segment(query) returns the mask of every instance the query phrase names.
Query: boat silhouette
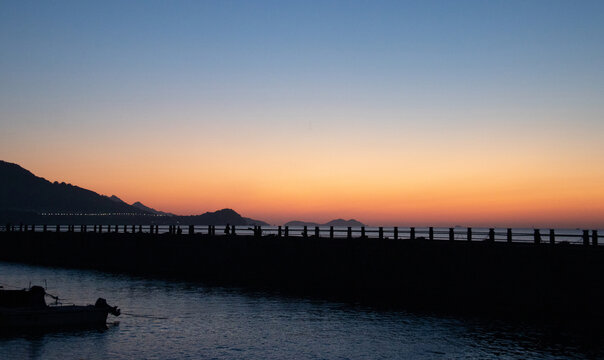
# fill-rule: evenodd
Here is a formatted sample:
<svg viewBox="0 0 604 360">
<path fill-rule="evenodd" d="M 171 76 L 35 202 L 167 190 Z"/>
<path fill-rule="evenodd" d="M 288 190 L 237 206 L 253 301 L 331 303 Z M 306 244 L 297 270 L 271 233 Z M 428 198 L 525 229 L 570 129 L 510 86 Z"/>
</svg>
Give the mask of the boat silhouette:
<svg viewBox="0 0 604 360">
<path fill-rule="evenodd" d="M 116 306 L 110 307 L 104 298 L 98 298 L 94 305 L 58 305 L 58 297 L 47 294 L 44 288 L 40 286 L 33 286 L 28 289 L 12 290 L 0 289 L 0 331 L 5 332 L 28 330 L 68 329 L 73 328 L 83 329 L 88 328 L 105 328 L 108 314 L 118 316 L 122 313 Z M 47 295 L 57 300 L 55 305 L 48 305 L 45 299 Z"/>
</svg>

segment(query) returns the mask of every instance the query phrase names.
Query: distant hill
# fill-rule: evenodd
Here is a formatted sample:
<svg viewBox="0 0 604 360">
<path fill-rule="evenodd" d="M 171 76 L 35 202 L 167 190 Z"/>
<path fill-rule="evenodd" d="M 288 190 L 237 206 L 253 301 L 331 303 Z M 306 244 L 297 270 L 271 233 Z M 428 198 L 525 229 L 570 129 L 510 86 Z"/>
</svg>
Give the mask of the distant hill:
<svg viewBox="0 0 604 360">
<path fill-rule="evenodd" d="M 148 212 L 80 187 L 69 184 L 56 182 L 52 183 L 44 178 L 38 177 L 27 170 L 16 164 L 0 161 L 0 210 L 9 211 L 29 211 L 39 213 L 123 213 L 149 214 Z"/>
<path fill-rule="evenodd" d="M 142 203 L 138 201 L 130 205 L 132 206 L 139 209 L 151 214 L 167 216 L 175 216 L 174 214 L 156 210 L 152 208 L 148 207 Z M 108 198 L 114 201 L 119 202 L 126 204 L 128 204 L 127 203 L 115 195 L 112 195 Z"/>
<path fill-rule="evenodd" d="M 243 217 L 232 209 L 224 209 L 199 215 L 187 216 L 180 216 L 160 211 L 146 206 L 140 202 L 129 205 L 116 195 L 106 196 L 66 183 L 51 182 L 34 174 L 18 165 L 0 160 L 0 222 L 48 224 L 175 224 L 210 225 L 258 225 L 269 226 L 266 222 Z M 82 216 L 76 214 L 99 214 Z"/>
<path fill-rule="evenodd" d="M 253 225 L 266 226 L 270 226 L 270 224 L 260 220 L 251 219 L 251 218 L 244 217 L 243 219 L 247 222 L 247 225 Z"/>
<path fill-rule="evenodd" d="M 329 226 L 348 227 L 359 227 L 366 226 L 366 225 L 354 219 L 345 220 L 343 219 L 334 219 L 336 220 L 332 220 L 327 223 L 323 224 L 325 226 Z"/>
<path fill-rule="evenodd" d="M 123 200 L 118 197 L 114 195 L 112 195 L 108 198 L 116 202 L 125 203 Z"/>
<path fill-rule="evenodd" d="M 263 222 L 243 217 L 234 210 L 228 208 L 212 212 L 207 212 L 201 215 L 181 216 L 176 216 L 182 224 L 209 224 L 222 225 L 226 224 L 237 225 L 269 225 Z"/>
<path fill-rule="evenodd" d="M 284 224 L 285 226 L 296 227 L 307 226 L 309 227 L 322 226 L 349 227 L 358 227 L 367 226 L 362 223 L 356 220 L 352 219 L 348 220 L 340 219 L 335 219 L 323 224 L 313 222 L 295 221 L 291 221 Z"/>
<path fill-rule="evenodd" d="M 158 215 L 170 216 L 174 216 L 174 214 L 156 210 L 152 208 L 146 206 L 140 202 L 136 202 L 131 205 L 141 210 L 152 213 Z"/>
</svg>

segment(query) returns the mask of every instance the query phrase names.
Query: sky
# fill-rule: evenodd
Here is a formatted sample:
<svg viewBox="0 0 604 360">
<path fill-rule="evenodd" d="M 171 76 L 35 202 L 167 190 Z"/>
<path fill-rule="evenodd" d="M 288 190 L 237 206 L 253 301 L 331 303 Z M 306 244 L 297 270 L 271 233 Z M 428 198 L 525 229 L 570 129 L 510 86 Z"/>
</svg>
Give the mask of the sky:
<svg viewBox="0 0 604 360">
<path fill-rule="evenodd" d="M 336 218 L 354 218 L 370 225 L 451 226 L 604 227 L 604 1 L 49 1 L 0 1 L 0 159 L 17 163 L 39 176 L 69 183 L 176 214 L 197 214 L 224 208 L 277 225 L 293 219 L 323 222 Z"/>
</svg>

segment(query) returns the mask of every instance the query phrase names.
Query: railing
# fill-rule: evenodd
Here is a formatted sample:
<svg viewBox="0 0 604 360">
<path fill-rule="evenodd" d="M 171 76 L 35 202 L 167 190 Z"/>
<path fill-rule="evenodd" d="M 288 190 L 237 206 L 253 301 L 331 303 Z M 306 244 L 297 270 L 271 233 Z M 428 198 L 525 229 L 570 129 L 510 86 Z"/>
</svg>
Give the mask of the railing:
<svg viewBox="0 0 604 360">
<path fill-rule="evenodd" d="M 8 224 L 0 226 L 0 232 L 48 232 L 111 233 L 183 234 L 216 235 L 243 235 L 289 237 L 346 238 L 369 238 L 373 239 L 414 240 L 476 241 L 533 243 L 538 244 L 542 243 L 557 244 L 562 243 L 592 245 L 599 245 L 603 235 L 599 235 L 598 230 L 542 229 L 533 229 L 469 228 L 457 227 L 451 228 L 429 227 L 320 227 L 298 226 L 294 227 L 282 226 L 224 225 L 220 226 L 210 225 L 46 225 Z"/>
</svg>

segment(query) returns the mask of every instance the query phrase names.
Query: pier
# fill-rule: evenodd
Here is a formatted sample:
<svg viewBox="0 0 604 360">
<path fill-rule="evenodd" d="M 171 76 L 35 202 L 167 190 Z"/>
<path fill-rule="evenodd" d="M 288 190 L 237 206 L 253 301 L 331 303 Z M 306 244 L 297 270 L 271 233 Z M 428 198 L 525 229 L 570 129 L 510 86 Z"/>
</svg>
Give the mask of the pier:
<svg viewBox="0 0 604 360">
<path fill-rule="evenodd" d="M 195 280 L 217 285 L 264 289 L 304 296 L 321 296 L 397 306 L 412 309 L 476 313 L 503 316 L 531 317 L 559 321 L 602 321 L 604 313 L 604 247 L 600 246 L 602 236 L 595 230 L 568 231 L 548 230 L 516 231 L 509 229 L 433 228 L 328 228 L 189 225 L 185 226 L 129 225 L 85 226 L 4 225 L 0 230 L 0 260 L 43 265 L 93 269 L 149 276 Z"/>
<path fill-rule="evenodd" d="M 113 233 L 180 234 L 195 235 L 225 235 L 293 237 L 338 238 L 344 238 L 408 240 L 416 240 L 481 241 L 516 243 L 530 243 L 539 244 L 543 242 L 551 244 L 563 244 L 602 245 L 603 234 L 599 234 L 598 230 L 560 229 L 536 229 L 489 228 L 453 227 L 449 228 L 439 227 L 370 227 L 298 226 L 294 227 L 284 226 L 230 225 L 192 225 L 188 224 L 176 225 L 140 224 L 136 225 L 128 224 L 95 224 L 45 225 L 25 224 L 0 224 L 0 232 L 42 232 Z"/>
</svg>

